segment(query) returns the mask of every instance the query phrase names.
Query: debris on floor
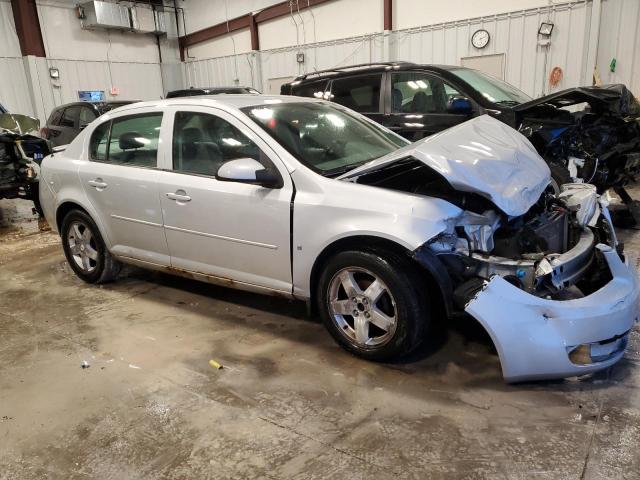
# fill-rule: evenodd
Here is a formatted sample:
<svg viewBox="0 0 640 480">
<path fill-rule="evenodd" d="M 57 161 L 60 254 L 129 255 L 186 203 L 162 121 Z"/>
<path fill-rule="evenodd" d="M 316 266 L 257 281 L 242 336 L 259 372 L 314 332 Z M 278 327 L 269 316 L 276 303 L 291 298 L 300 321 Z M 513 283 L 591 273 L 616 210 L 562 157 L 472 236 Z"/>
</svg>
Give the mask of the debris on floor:
<svg viewBox="0 0 640 480">
<path fill-rule="evenodd" d="M 216 361 L 212 359 L 210 360 L 209 361 L 209 365 L 214 368 L 217 369 L 222 369 L 223 367 L 221 364 Z"/>
</svg>

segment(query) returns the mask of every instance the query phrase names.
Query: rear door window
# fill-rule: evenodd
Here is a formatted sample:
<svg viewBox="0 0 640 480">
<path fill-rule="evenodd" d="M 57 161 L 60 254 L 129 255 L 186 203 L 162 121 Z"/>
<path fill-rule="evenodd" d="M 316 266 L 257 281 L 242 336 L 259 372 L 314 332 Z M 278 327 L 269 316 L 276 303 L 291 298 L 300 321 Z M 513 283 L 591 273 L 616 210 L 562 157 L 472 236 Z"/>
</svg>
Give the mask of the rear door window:
<svg viewBox="0 0 640 480">
<path fill-rule="evenodd" d="M 90 141 L 89 149 L 90 159 L 113 164 L 153 168 L 157 166 L 157 159 L 162 113 L 150 113 L 118 118 L 100 125 L 93 132 Z"/>
<path fill-rule="evenodd" d="M 372 74 L 370 75 L 362 75 L 340 79 L 333 80 L 331 88 L 331 92 L 330 99 L 335 102 L 353 110 L 363 113 L 380 113 L 380 94 L 382 74 Z"/>
</svg>

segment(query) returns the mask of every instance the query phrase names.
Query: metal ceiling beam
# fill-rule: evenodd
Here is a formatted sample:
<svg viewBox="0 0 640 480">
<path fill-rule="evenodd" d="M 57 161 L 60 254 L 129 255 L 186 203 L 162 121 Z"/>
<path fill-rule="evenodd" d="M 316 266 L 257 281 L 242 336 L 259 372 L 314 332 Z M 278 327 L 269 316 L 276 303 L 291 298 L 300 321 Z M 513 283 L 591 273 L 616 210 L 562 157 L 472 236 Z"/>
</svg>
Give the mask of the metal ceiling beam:
<svg viewBox="0 0 640 480">
<path fill-rule="evenodd" d="M 249 27 L 251 39 L 251 46 L 252 50 L 256 51 L 260 50 L 259 41 L 258 24 L 255 15 L 250 15 L 249 20 Z"/>
<path fill-rule="evenodd" d="M 29 56 L 46 57 L 44 45 L 39 22 L 37 8 L 35 0 L 11 0 L 11 3 L 16 30 L 21 50 L 22 56 Z"/>
<path fill-rule="evenodd" d="M 264 22 L 291 14 L 291 7 L 289 1 L 285 1 L 264 9 L 254 15 L 249 14 L 229 20 L 227 29 L 227 21 L 192 33 L 179 38 L 181 48 L 186 48 L 205 41 L 245 28 L 250 28 L 252 37 L 252 50 L 259 50 L 259 44 L 258 25 Z M 335 0 L 298 0 L 298 6 L 293 7 L 296 13 L 299 7 L 301 12 L 305 9 Z M 256 25 L 253 28 L 252 23 Z"/>
<path fill-rule="evenodd" d="M 393 30 L 393 0 L 384 0 L 384 26 L 383 31 L 389 31 Z"/>
</svg>

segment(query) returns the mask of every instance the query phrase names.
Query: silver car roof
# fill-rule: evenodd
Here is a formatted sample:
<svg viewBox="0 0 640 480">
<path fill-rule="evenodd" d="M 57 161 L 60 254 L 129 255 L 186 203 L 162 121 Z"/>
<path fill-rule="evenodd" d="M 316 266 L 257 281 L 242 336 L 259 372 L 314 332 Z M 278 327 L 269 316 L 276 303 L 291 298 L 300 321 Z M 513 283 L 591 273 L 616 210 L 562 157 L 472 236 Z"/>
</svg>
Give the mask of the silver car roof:
<svg viewBox="0 0 640 480">
<path fill-rule="evenodd" d="M 309 102 L 322 102 L 322 100 L 306 97 L 300 97 L 284 95 L 228 94 L 230 95 L 213 96 L 201 95 L 203 96 L 182 97 L 134 103 L 118 108 L 117 112 L 124 112 L 130 109 L 135 109 L 143 107 L 151 107 L 174 106 L 180 105 L 187 106 L 208 106 L 222 108 L 226 110 L 233 109 L 240 109 L 245 107 L 284 103 Z"/>
</svg>

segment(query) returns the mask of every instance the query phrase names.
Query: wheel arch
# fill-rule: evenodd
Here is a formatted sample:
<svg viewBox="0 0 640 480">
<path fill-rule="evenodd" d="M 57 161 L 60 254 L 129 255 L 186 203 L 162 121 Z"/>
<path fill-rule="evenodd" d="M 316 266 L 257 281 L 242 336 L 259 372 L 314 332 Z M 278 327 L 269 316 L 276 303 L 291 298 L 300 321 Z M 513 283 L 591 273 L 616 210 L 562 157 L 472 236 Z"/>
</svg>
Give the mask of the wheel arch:
<svg viewBox="0 0 640 480">
<path fill-rule="evenodd" d="M 93 217 L 89 211 L 77 202 L 68 200 L 62 203 L 57 207 L 55 215 L 56 225 L 58 232 L 61 232 L 62 222 L 63 224 L 64 219 L 68 213 L 74 210 L 80 210 L 88 215 L 93 218 Z"/>
<path fill-rule="evenodd" d="M 370 235 L 354 235 L 338 239 L 326 246 L 316 258 L 310 273 L 310 296 L 308 304 L 311 315 L 315 314 L 317 289 L 323 266 L 336 254 L 345 251 L 352 250 L 382 252 L 388 251 L 408 258 L 412 260 L 430 292 L 435 293 L 436 299 L 435 305 L 436 309 L 435 314 L 448 316 L 452 309 L 452 295 L 451 280 L 445 267 L 434 255 L 430 256 L 422 254 L 422 249 L 413 252 L 397 242 L 381 237 Z"/>
</svg>

